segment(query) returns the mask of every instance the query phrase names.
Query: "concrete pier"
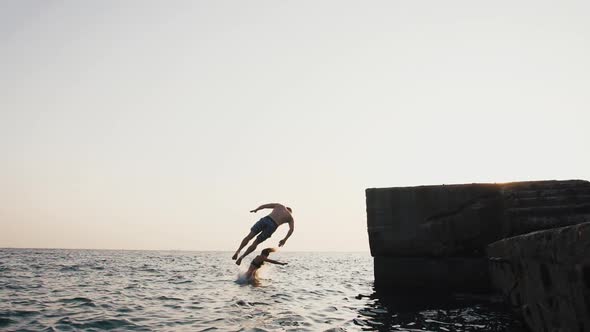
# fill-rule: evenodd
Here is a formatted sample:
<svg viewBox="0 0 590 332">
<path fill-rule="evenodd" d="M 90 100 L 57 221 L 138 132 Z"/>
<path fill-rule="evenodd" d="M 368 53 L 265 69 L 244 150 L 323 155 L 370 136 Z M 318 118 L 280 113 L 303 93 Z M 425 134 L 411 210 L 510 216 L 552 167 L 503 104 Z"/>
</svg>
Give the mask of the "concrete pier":
<svg viewBox="0 0 590 332">
<path fill-rule="evenodd" d="M 549 181 L 519 182 L 504 184 L 470 184 L 366 189 L 367 221 L 371 253 L 375 258 L 375 284 L 378 289 L 387 290 L 414 289 L 460 292 L 488 292 L 492 290 L 487 265 L 486 246 L 504 238 L 541 230 L 577 224 L 590 219 L 590 182 L 570 179 L 570 181 Z"/>
</svg>

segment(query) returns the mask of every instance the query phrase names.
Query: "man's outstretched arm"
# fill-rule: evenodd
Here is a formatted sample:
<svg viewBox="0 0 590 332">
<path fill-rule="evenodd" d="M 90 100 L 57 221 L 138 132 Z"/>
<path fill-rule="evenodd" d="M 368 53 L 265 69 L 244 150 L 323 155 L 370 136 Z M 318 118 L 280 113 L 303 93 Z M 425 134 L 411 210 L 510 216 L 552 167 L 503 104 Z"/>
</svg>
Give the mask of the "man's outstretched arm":
<svg viewBox="0 0 590 332">
<path fill-rule="evenodd" d="M 289 230 L 285 237 L 285 238 L 280 241 L 279 242 L 279 247 L 281 247 L 285 244 L 287 240 L 292 234 L 294 230 L 294 220 L 292 219 L 289 223 Z"/>
<path fill-rule="evenodd" d="M 267 208 L 275 209 L 274 208 L 281 205 L 277 203 L 267 203 L 269 204 L 265 204 L 261 205 L 255 209 L 250 211 L 250 212 L 254 213 L 258 211 L 259 210 Z"/>
</svg>

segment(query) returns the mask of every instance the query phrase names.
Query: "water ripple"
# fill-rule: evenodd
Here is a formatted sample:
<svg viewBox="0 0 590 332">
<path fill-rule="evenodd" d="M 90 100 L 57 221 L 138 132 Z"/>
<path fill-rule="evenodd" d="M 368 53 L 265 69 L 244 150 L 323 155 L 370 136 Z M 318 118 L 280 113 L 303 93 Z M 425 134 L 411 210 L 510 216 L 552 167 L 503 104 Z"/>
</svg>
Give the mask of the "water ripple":
<svg viewBox="0 0 590 332">
<path fill-rule="evenodd" d="M 178 252 L 0 249 L 0 330 L 64 331 L 76 330 L 197 331 L 329 331 L 333 332 L 362 329 L 387 331 L 432 329 L 440 331 L 460 329 L 464 331 L 500 331 L 504 329 L 518 327 L 518 323 L 501 308 L 479 303 L 468 303 L 450 308 L 426 308 L 410 306 L 404 299 L 393 301 L 375 294 L 372 287 L 373 273 L 371 256 L 361 253 L 274 253 L 272 258 L 289 262 L 288 266 L 262 266 L 260 287 L 235 282 L 240 271 L 248 266 L 237 267 L 227 252 Z"/>
</svg>

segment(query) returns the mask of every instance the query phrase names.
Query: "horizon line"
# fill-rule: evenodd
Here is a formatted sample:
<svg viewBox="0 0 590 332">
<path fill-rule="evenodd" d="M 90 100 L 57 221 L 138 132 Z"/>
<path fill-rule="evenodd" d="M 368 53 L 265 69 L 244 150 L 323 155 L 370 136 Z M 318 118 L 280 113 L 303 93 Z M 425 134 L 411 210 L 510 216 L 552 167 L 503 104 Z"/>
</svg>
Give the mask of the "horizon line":
<svg viewBox="0 0 590 332">
<path fill-rule="evenodd" d="M 208 249 L 204 250 L 190 249 L 127 249 L 105 248 L 70 248 L 48 247 L 0 247 L 0 250 L 10 249 L 11 250 L 17 249 L 18 250 L 84 250 L 107 251 L 160 251 L 183 252 L 235 252 L 232 250 L 212 250 Z M 319 252 L 342 253 L 356 253 L 365 252 L 370 253 L 370 250 L 287 250 L 281 249 L 281 251 L 294 252 Z"/>
</svg>

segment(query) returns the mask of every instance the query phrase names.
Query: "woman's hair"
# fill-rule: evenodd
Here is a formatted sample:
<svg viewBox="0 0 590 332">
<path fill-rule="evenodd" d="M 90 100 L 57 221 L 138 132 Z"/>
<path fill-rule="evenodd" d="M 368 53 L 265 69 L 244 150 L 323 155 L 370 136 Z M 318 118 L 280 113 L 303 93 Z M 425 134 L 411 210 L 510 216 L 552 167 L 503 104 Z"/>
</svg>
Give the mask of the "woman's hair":
<svg viewBox="0 0 590 332">
<path fill-rule="evenodd" d="M 261 253 L 263 255 L 268 256 L 271 252 L 275 252 L 277 250 L 274 248 L 265 248 L 267 249 L 263 249 Z"/>
</svg>

